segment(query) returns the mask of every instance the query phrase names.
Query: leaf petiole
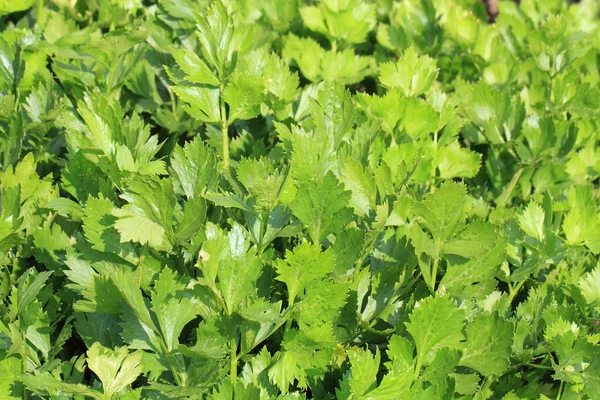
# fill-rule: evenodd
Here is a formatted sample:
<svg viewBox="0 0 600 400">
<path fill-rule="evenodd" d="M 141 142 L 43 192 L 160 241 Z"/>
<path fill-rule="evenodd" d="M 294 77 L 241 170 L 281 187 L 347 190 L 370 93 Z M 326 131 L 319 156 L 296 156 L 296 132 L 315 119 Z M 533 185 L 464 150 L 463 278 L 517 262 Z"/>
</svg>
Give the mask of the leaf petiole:
<svg viewBox="0 0 600 400">
<path fill-rule="evenodd" d="M 229 168 L 229 149 L 228 126 L 228 122 L 226 112 L 225 100 L 224 93 L 224 83 L 222 82 L 220 86 L 220 102 L 221 124 L 222 141 L 223 161 L 223 165 L 226 170 Z"/>
</svg>

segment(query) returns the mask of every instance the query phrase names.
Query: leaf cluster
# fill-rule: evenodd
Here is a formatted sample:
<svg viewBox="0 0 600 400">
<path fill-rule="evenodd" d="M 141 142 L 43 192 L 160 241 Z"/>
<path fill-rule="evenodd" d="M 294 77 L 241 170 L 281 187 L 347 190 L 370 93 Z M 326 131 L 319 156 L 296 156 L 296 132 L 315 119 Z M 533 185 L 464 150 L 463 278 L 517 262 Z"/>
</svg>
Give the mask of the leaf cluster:
<svg viewBox="0 0 600 400">
<path fill-rule="evenodd" d="M 488 25 L 484 4 L 477 0 L 196 0 L 92 0 L 0 1 L 0 399 L 149 399 L 280 400 L 297 399 L 600 399 L 600 191 L 600 43 L 599 6 L 595 1 L 529 0 L 500 2 L 497 22 Z"/>
</svg>

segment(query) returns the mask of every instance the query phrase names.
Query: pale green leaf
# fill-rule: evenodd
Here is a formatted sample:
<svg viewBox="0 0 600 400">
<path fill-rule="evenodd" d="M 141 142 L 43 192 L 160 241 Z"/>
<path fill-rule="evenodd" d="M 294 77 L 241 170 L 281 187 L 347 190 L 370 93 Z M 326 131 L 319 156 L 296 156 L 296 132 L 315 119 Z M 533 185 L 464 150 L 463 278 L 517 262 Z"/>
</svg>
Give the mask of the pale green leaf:
<svg viewBox="0 0 600 400">
<path fill-rule="evenodd" d="M 268 374 L 270 381 L 274 383 L 280 391 L 285 395 L 288 391 L 289 385 L 294 382 L 294 380 L 300 373 L 300 369 L 299 369 L 292 353 L 282 352 L 275 357 L 275 361 L 269 369 Z"/>
<path fill-rule="evenodd" d="M 545 213 L 542 207 L 538 204 L 534 202 L 530 202 L 522 213 L 518 217 L 519 226 L 530 236 L 540 241 L 544 241 L 544 227 Z"/>
<path fill-rule="evenodd" d="M 291 305 L 295 302 L 296 296 L 301 295 L 308 284 L 315 280 L 324 278 L 333 270 L 335 263 L 333 252 L 329 249 L 324 252 L 321 251 L 319 244 L 311 244 L 305 241 L 298 246 L 291 250 L 286 251 L 286 256 L 285 260 L 279 260 L 276 266 L 277 272 L 279 275 L 276 279 L 285 283 L 288 289 L 288 297 Z"/>
<path fill-rule="evenodd" d="M 406 96 L 417 96 L 426 92 L 433 84 L 437 76 L 438 72 L 435 61 L 427 56 L 419 56 L 414 48 L 410 46 L 402 55 L 396 63 L 391 62 L 380 65 L 380 81 L 383 86 L 390 88 L 400 88 Z"/>
<path fill-rule="evenodd" d="M 404 115 L 400 120 L 399 129 L 400 127 L 401 132 L 409 136 L 413 139 L 421 139 L 425 138 L 430 134 L 435 132 L 438 128 L 440 116 L 438 112 L 428 104 L 420 99 L 412 98 L 406 100 L 404 106 L 405 106 Z"/>
<path fill-rule="evenodd" d="M 460 147 L 458 141 L 455 141 L 440 149 L 439 162 L 437 165 L 442 179 L 461 178 L 472 178 L 476 175 L 480 168 L 481 162 L 481 155 L 469 149 Z"/>
<path fill-rule="evenodd" d="M 352 348 L 347 352 L 351 367 L 349 374 L 346 375 L 340 385 L 348 385 L 352 394 L 357 397 L 360 398 L 370 390 L 374 388 L 377 382 L 377 373 L 379 369 L 380 361 L 380 354 L 378 350 L 374 356 L 367 350 Z"/>
<path fill-rule="evenodd" d="M 105 397 L 109 399 L 126 387 L 135 381 L 142 371 L 141 359 L 143 355 L 138 351 L 130 353 L 126 347 L 120 347 L 112 350 L 102 346 L 95 342 L 87 352 L 87 360 L 89 368 L 98 376 L 103 385 Z"/>
<path fill-rule="evenodd" d="M 433 349 L 447 346 L 451 348 L 457 348 L 463 337 L 461 332 L 464 324 L 465 315 L 465 311 L 456 306 L 449 297 L 428 297 L 419 303 L 409 316 L 410 322 L 406 323 L 406 328 L 413 338 L 417 349 L 417 360 L 421 363 Z"/>
<path fill-rule="evenodd" d="M 260 106 L 264 100 L 264 86 L 261 78 L 247 73 L 237 72 L 232 77 L 230 83 L 225 89 L 224 96 L 225 102 L 229 105 L 228 122 L 231 123 L 237 120 L 245 120 L 255 118 L 260 112 Z"/>
<path fill-rule="evenodd" d="M 168 269 L 164 269 L 154 284 L 154 292 L 152 298 L 152 311 L 156 314 L 159 326 L 167 348 L 167 351 L 171 351 L 179 346 L 179 338 L 183 329 L 187 324 L 195 319 L 199 311 L 198 299 L 191 297 L 184 291 L 185 287 L 183 283 L 180 283 L 175 273 Z"/>
<path fill-rule="evenodd" d="M 221 121 L 220 104 L 220 93 L 218 88 L 214 88 L 195 86 L 187 86 L 180 85 L 173 87 L 173 91 L 184 101 L 189 104 L 183 107 L 187 113 L 200 121 L 214 123 Z"/>
<path fill-rule="evenodd" d="M 234 29 L 233 22 L 221 0 L 213 2 L 210 8 L 206 9 L 205 13 L 197 19 L 197 35 L 202 47 L 202 51 L 204 58 L 212 64 L 216 69 L 220 79 L 224 79 L 228 70 L 228 65 L 231 55 L 231 45 L 234 33 Z"/>
<path fill-rule="evenodd" d="M 578 285 L 587 303 L 591 306 L 600 301 L 600 266 L 591 271 L 587 273 L 579 279 Z"/>
<path fill-rule="evenodd" d="M 17 2 L 10 0 L 0 0 L 0 15 L 6 15 L 8 14 L 26 10 L 34 4 L 35 0 L 28 0 Z"/>
<path fill-rule="evenodd" d="M 174 148 L 171 160 L 171 165 L 185 193 L 188 198 L 195 198 L 199 196 L 212 186 L 216 179 L 216 169 L 217 163 L 215 155 L 203 142 L 199 134 L 191 141 L 185 144 L 183 148 L 178 145 Z"/>
<path fill-rule="evenodd" d="M 213 86 L 218 87 L 220 83 L 219 80 L 215 74 L 198 56 L 198 55 L 187 49 L 172 49 L 171 52 L 177 63 L 182 70 L 186 75 L 186 80 L 193 83 L 212 85 Z"/>
<path fill-rule="evenodd" d="M 432 236 L 438 251 L 442 248 L 444 242 L 448 240 L 457 233 L 457 230 L 463 222 L 466 217 L 466 209 L 468 196 L 466 186 L 462 184 L 455 183 L 451 181 L 446 181 L 434 192 L 428 195 L 423 202 L 413 204 L 412 209 L 413 214 L 418 217 L 418 221 L 428 229 Z"/>
<path fill-rule="evenodd" d="M 600 224 L 595 209 L 590 206 L 574 209 L 573 209 L 565 216 L 563 223 L 563 230 L 569 244 L 574 245 L 585 245 L 591 248 L 596 253 L 600 251 L 600 248 L 597 244 L 598 237 L 600 236 Z"/>
<path fill-rule="evenodd" d="M 120 196 L 129 203 L 120 208 L 112 209 L 112 214 L 118 218 L 114 225 L 121 235 L 121 242 L 131 241 L 149 245 L 158 249 L 167 251 L 171 249 L 174 241 L 173 223 L 172 219 L 176 200 L 170 179 L 164 179 L 158 180 L 153 179 L 149 180 L 137 180 L 130 183 L 127 190 Z"/>
<path fill-rule="evenodd" d="M 315 243 L 319 243 L 330 234 L 335 233 L 339 233 L 350 220 L 352 212 L 347 206 L 351 197 L 351 192 L 345 190 L 332 173 L 327 175 L 316 181 L 302 184 L 298 189 L 296 199 L 290 206 L 293 212 L 307 228 L 308 232 Z"/>
<path fill-rule="evenodd" d="M 349 159 L 344 166 L 340 180 L 344 184 L 344 188 L 352 192 L 349 205 L 353 208 L 356 214 L 361 217 L 369 214 L 369 212 L 375 208 L 376 194 L 377 194 L 375 182 L 373 176 L 370 171 L 363 168 L 359 162 L 353 159 Z"/>
</svg>

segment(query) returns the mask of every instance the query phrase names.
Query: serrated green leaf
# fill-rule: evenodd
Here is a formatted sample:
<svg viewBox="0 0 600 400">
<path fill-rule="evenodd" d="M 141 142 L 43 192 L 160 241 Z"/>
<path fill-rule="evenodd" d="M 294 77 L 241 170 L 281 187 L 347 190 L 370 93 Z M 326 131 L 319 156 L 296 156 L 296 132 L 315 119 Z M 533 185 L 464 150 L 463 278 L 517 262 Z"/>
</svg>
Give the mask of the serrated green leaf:
<svg viewBox="0 0 600 400">
<path fill-rule="evenodd" d="M 464 185 L 448 181 L 442 184 L 440 188 L 430 195 L 422 202 L 413 204 L 411 209 L 413 213 L 424 226 L 428 229 L 432 236 L 436 247 L 436 253 L 440 252 L 444 242 L 448 241 L 455 233 L 466 217 L 465 213 L 467 202 L 467 191 Z"/>
<path fill-rule="evenodd" d="M 221 118 L 219 99 L 220 99 L 220 94 L 219 89 L 199 86 L 187 86 L 179 85 L 174 87 L 173 86 L 173 91 L 184 101 L 189 104 L 183 107 L 187 113 L 200 121 L 212 123 L 220 122 Z"/>
<path fill-rule="evenodd" d="M 544 211 L 540 205 L 534 202 L 530 202 L 518 219 L 520 228 L 530 236 L 540 241 L 544 241 L 544 225 L 545 215 Z"/>
<path fill-rule="evenodd" d="M 459 350 L 446 348 L 442 348 L 437 352 L 435 357 L 422 375 L 421 379 L 433 385 L 441 385 L 453 371 L 461 359 L 461 353 Z"/>
<path fill-rule="evenodd" d="M 309 103 L 309 108 L 310 112 L 318 131 L 323 135 L 329 138 L 334 148 L 338 148 L 345 135 L 349 132 L 353 125 L 356 118 L 355 112 L 355 108 L 349 93 L 342 85 L 337 82 L 325 83 L 322 88 L 318 91 L 316 98 Z"/>
<path fill-rule="evenodd" d="M 490 224 L 478 222 L 473 222 L 465 230 L 444 245 L 443 252 L 447 255 L 457 255 L 465 258 L 457 260 L 452 259 L 447 266 L 446 272 L 440 283 L 440 288 L 451 294 L 460 295 L 461 291 L 471 284 L 484 282 L 493 279 L 496 275 L 501 264 L 506 258 L 506 239 L 498 233 L 498 228 Z"/>
<path fill-rule="evenodd" d="M 410 46 L 402 55 L 396 63 L 388 63 L 381 65 L 379 78 L 382 85 L 389 88 L 400 88 L 406 96 L 417 96 L 426 92 L 433 84 L 437 76 L 438 72 L 435 61 L 427 56 L 419 56 L 414 48 Z"/>
<path fill-rule="evenodd" d="M 300 324 L 313 325 L 326 323 L 330 323 L 335 320 L 346 301 L 348 294 L 349 287 L 348 283 L 323 280 L 317 282 L 313 285 L 308 285 L 306 291 L 306 297 L 298 305 L 297 309 L 299 314 L 297 319 Z M 290 281 L 289 274 L 283 274 Z M 300 260 L 294 260 L 295 263 Z"/>
<path fill-rule="evenodd" d="M 416 140 L 425 138 L 430 134 L 436 131 L 439 124 L 439 113 L 433 109 L 430 105 L 418 99 L 412 98 L 407 100 L 406 99 L 404 114 L 403 118 L 400 119 L 399 127 L 401 132 Z"/>
<path fill-rule="evenodd" d="M 113 202 L 107 199 L 102 198 L 98 199 L 90 197 L 86 204 L 83 220 L 83 229 L 87 240 L 92 244 L 92 248 L 101 251 L 107 251 L 119 252 L 119 250 L 126 251 L 132 249 L 127 249 L 127 245 L 121 244 L 119 234 L 114 227 L 117 218 L 110 213 L 114 206 Z"/>
<path fill-rule="evenodd" d="M 180 68 L 181 68 L 186 75 L 186 80 L 193 83 L 204 84 L 219 87 L 220 81 L 210 68 L 196 54 L 189 50 L 185 49 L 173 49 L 172 54 Z"/>
<path fill-rule="evenodd" d="M 374 357 L 370 352 L 361 349 L 351 348 L 348 352 L 351 368 L 340 384 L 344 391 L 344 386 L 348 386 L 349 390 L 352 395 L 360 398 L 376 386 L 376 376 L 379 368 L 380 360 L 380 354 L 378 350 Z"/>
<path fill-rule="evenodd" d="M 600 300 L 600 268 L 595 268 L 595 269 L 581 277 L 578 283 L 578 285 L 581 290 L 582 294 L 590 307 Z"/>
<path fill-rule="evenodd" d="M 315 280 L 324 278 L 332 271 L 335 265 L 335 261 L 332 250 L 321 251 L 319 244 L 311 244 L 305 241 L 291 251 L 286 252 L 286 258 L 278 262 L 276 267 L 278 275 L 277 280 L 285 283 L 288 289 L 288 297 L 291 305 L 295 302 L 296 296 L 302 295 L 307 285 Z"/>
<path fill-rule="evenodd" d="M 213 3 L 211 7 L 206 10 L 204 14 L 197 19 L 197 35 L 199 40 L 202 45 L 202 52 L 205 58 L 216 68 L 219 78 L 223 80 L 228 70 L 231 53 L 230 48 L 234 32 L 233 22 L 222 2 L 219 0 Z"/>
<path fill-rule="evenodd" d="M 510 362 L 509 359 L 512 353 L 511 349 L 513 340 L 513 331 L 512 324 L 496 314 L 485 313 L 477 317 L 465 327 L 466 340 L 460 365 L 467 366 L 476 370 L 486 376 L 494 375 L 499 376 L 508 368 Z"/>
<path fill-rule="evenodd" d="M 57 393 L 75 396 L 88 396 L 92 398 L 102 400 L 104 399 L 103 394 L 84 385 L 80 384 L 65 383 L 51 375 L 49 372 L 36 372 L 37 373 L 31 375 L 27 375 L 22 378 L 27 388 L 37 394 Z"/>
<path fill-rule="evenodd" d="M 214 153 L 209 150 L 204 144 L 200 137 L 196 136 L 193 140 L 187 143 L 184 147 L 176 146 L 172 154 L 171 165 L 187 197 L 191 199 L 199 196 L 212 186 L 216 178 L 216 166 L 217 162 Z"/>
<path fill-rule="evenodd" d="M 399 372 L 410 368 L 413 364 L 413 357 L 414 349 L 412 344 L 406 339 L 397 335 L 392 335 L 388 343 L 387 355 L 390 360 L 389 364 L 387 366 L 390 371 Z"/>
<path fill-rule="evenodd" d="M 459 143 L 457 141 L 451 143 L 440 150 L 440 160 L 437 165 L 442 179 L 461 178 L 472 178 L 476 175 L 480 168 L 481 162 L 481 155 L 468 149 L 460 147 Z"/>
<path fill-rule="evenodd" d="M 589 206 L 571 210 L 566 216 L 563 222 L 563 230 L 567 239 L 569 244 L 574 245 L 586 245 L 593 251 L 596 253 L 600 251 L 597 241 L 598 236 L 600 233 L 600 224 L 594 208 Z"/>
<path fill-rule="evenodd" d="M 349 43 L 360 43 L 364 42 L 369 32 L 375 27 L 376 19 L 376 9 L 374 5 L 356 0 L 344 1 L 346 2 L 326 1 L 320 3 L 316 6 L 303 7 L 299 10 L 303 21 L 309 29 L 324 34 L 331 40 L 340 40 Z"/>
<path fill-rule="evenodd" d="M 243 300 L 256 295 L 256 283 L 262 268 L 261 260 L 257 257 L 256 248 L 251 247 L 246 233 L 240 225 L 234 225 L 233 229 L 227 233 L 209 223 L 206 234 L 207 239 L 202 248 L 200 267 L 209 286 L 220 292 L 226 309 L 227 314 L 231 314 L 239 308 Z"/>
<path fill-rule="evenodd" d="M 303 75 L 312 82 L 318 82 L 323 81 L 328 82 L 339 81 L 346 85 L 356 84 L 372 73 L 371 60 L 367 57 L 358 55 L 350 48 L 339 51 L 328 51 L 324 49 L 314 40 L 310 38 L 301 38 L 292 34 L 287 37 L 282 55 L 285 60 L 294 61 L 298 66 Z"/>
<path fill-rule="evenodd" d="M 375 182 L 372 175 L 369 171 L 364 169 L 356 160 L 349 159 L 344 166 L 340 180 L 344 184 L 344 188 L 352 192 L 349 205 L 354 209 L 356 214 L 361 217 L 369 214 L 369 212 L 375 208 L 376 194 L 376 189 Z"/>
<path fill-rule="evenodd" d="M 453 348 L 457 348 L 463 337 L 461 332 L 464 324 L 465 312 L 454 305 L 450 298 L 446 297 L 429 297 L 419 303 L 410 315 L 410 322 L 406 323 L 406 328 L 413 338 L 417 349 L 417 366 L 420 367 L 425 359 L 432 350 L 446 346 Z M 420 373 L 417 369 L 415 372 Z"/>
<path fill-rule="evenodd" d="M 104 391 L 103 398 L 110 399 L 127 386 L 133 383 L 142 371 L 141 360 L 141 353 L 138 351 L 130 354 L 126 347 L 115 348 L 115 350 L 111 350 L 96 343 L 87 351 L 88 364 L 89 368 L 98 376 L 103 385 Z"/>
<path fill-rule="evenodd" d="M 160 180 L 135 181 L 130 184 L 126 192 L 120 196 L 129 203 L 120 208 L 114 208 L 111 213 L 118 218 L 114 225 L 121 235 L 121 242 L 133 241 L 142 244 L 148 244 L 158 249 L 167 251 L 171 249 L 174 242 L 172 220 L 173 212 L 176 202 L 171 181 L 167 179 Z"/>
<path fill-rule="evenodd" d="M 154 292 L 152 298 L 152 311 L 156 314 L 159 325 L 161 331 L 167 347 L 167 351 L 171 351 L 179 346 L 179 338 L 183 329 L 187 324 L 195 319 L 198 313 L 198 299 L 191 297 L 185 297 L 187 293 L 184 290 L 184 285 L 179 282 L 175 274 L 166 268 L 158 277 L 154 285 Z"/>
<path fill-rule="evenodd" d="M 290 385 L 299 374 L 299 369 L 292 353 L 283 352 L 279 354 L 272 366 L 269 369 L 268 374 L 269 378 L 279 389 L 283 394 L 287 393 Z"/>
<path fill-rule="evenodd" d="M 245 73 L 235 73 L 232 77 L 229 85 L 225 88 L 224 97 L 225 101 L 229 106 L 228 120 L 230 124 L 236 120 L 246 120 L 256 117 L 260 111 L 260 106 L 264 100 L 264 86 L 262 82 L 258 77 Z"/>
<path fill-rule="evenodd" d="M 307 227 L 308 232 L 315 243 L 319 243 L 330 234 L 340 232 L 350 219 L 352 211 L 348 207 L 351 196 L 351 192 L 344 190 L 343 187 L 331 173 L 320 179 L 320 180 L 303 184 L 298 189 L 296 199 L 290 206 L 293 212 Z"/>
</svg>

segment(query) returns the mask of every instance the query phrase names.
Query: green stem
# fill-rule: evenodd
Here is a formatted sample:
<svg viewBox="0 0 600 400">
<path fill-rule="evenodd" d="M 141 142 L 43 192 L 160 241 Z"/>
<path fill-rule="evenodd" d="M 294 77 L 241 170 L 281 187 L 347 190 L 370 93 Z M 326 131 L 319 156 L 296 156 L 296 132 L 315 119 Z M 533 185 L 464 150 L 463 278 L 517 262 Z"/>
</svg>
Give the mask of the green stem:
<svg viewBox="0 0 600 400">
<path fill-rule="evenodd" d="M 229 149 L 228 126 L 224 95 L 224 85 L 225 84 L 221 83 L 220 88 L 220 104 L 222 131 L 222 137 L 223 145 L 222 143 L 223 155 L 223 165 L 227 171 L 229 164 Z"/>
<path fill-rule="evenodd" d="M 111 67 L 109 71 L 108 79 L 107 81 L 105 94 L 108 96 L 110 96 L 112 92 L 112 86 L 114 78 L 115 69 L 113 65 L 113 63 L 111 63 Z"/>
<path fill-rule="evenodd" d="M 292 323 L 292 319 L 291 317 L 287 319 L 285 326 L 285 332 L 289 331 L 291 328 Z M 288 305 L 288 309 L 292 309 L 290 308 L 293 307 L 295 299 L 289 299 Z"/>
<path fill-rule="evenodd" d="M 532 368 L 546 370 L 552 371 L 555 369 L 553 368 L 548 366 L 531 363 L 526 363 L 525 366 Z"/>
<path fill-rule="evenodd" d="M 378 321 L 374 320 L 369 324 L 362 322 L 360 323 L 360 327 L 364 330 L 370 333 L 376 334 L 377 335 L 386 336 L 390 335 L 395 332 L 395 328 L 391 328 L 384 330 L 378 330 L 372 327 Z"/>
<path fill-rule="evenodd" d="M 258 255 L 261 256 L 264 251 L 265 247 L 269 244 L 263 242 L 263 239 L 266 233 L 267 226 L 269 217 L 271 212 L 270 208 L 265 214 L 261 214 L 260 217 L 260 234 L 259 232 L 260 237 L 257 239 L 259 240 L 258 247 Z"/>
<path fill-rule="evenodd" d="M 417 359 L 417 363 L 416 364 L 414 373 L 412 381 L 414 382 L 418 379 L 422 365 L 423 361 L 423 357 L 419 356 Z"/>
<path fill-rule="evenodd" d="M 515 286 L 516 287 L 510 289 L 510 293 L 508 299 L 509 304 L 511 304 L 514 299 L 525 282 L 525 280 L 520 282 Z"/>
<path fill-rule="evenodd" d="M 564 388 L 564 381 L 561 381 L 558 392 L 556 399 L 557 400 L 561 400 L 563 394 Z"/>
<path fill-rule="evenodd" d="M 36 19 L 37 19 L 36 23 L 39 25 L 40 25 L 44 15 L 44 10 L 43 3 L 44 5 L 44 0 L 38 0 L 37 9 L 37 15 Z"/>
<path fill-rule="evenodd" d="M 331 49 L 332 53 L 336 53 L 337 51 L 337 49 L 338 45 L 337 40 L 334 40 L 331 44 Z"/>
<path fill-rule="evenodd" d="M 173 92 L 169 86 L 168 91 L 169 95 L 171 104 L 172 113 L 176 121 L 179 122 L 179 116 L 176 109 L 176 100 Z"/>
<path fill-rule="evenodd" d="M 172 360 L 172 356 L 168 354 L 166 354 L 167 360 L 168 360 L 169 368 L 172 374 L 176 384 L 180 387 L 185 386 L 182 381 L 177 369 L 173 364 Z"/>
<path fill-rule="evenodd" d="M 235 385 L 237 381 L 237 346 L 235 338 L 235 334 L 231 339 L 230 344 L 230 379 L 232 384 Z"/>
<path fill-rule="evenodd" d="M 553 82 L 554 75 L 551 75 L 550 78 L 547 95 L 546 98 L 546 109 L 549 109 L 554 110 L 554 106 L 552 103 L 551 98 L 552 94 Z"/>
<path fill-rule="evenodd" d="M 21 353 L 21 365 L 22 373 L 24 376 L 27 372 L 27 351 L 25 343 L 22 347 Z M 21 383 L 22 391 L 22 396 L 23 400 L 28 400 L 28 393 L 26 387 L 24 383 Z"/>
<path fill-rule="evenodd" d="M 509 184 L 504 192 L 498 200 L 497 205 L 500 206 L 504 206 L 508 200 L 512 192 L 516 186 L 523 172 L 523 167 L 520 167 L 511 180 Z"/>
<path fill-rule="evenodd" d="M 439 262 L 439 260 L 437 257 L 434 261 L 431 273 L 431 275 L 430 280 L 431 278 L 430 286 L 432 290 L 433 293 L 435 293 L 436 281 L 437 274 Z"/>
<path fill-rule="evenodd" d="M 488 376 L 485 381 L 483 385 L 477 390 L 477 393 L 482 393 L 486 391 L 491 385 L 493 383 L 493 379 L 492 376 Z"/>
<path fill-rule="evenodd" d="M 377 230 L 367 244 L 364 249 L 363 252 L 355 264 L 354 276 L 357 276 L 360 272 L 362 265 L 366 259 L 371 253 L 373 249 L 380 234 L 380 230 Z"/>
</svg>

